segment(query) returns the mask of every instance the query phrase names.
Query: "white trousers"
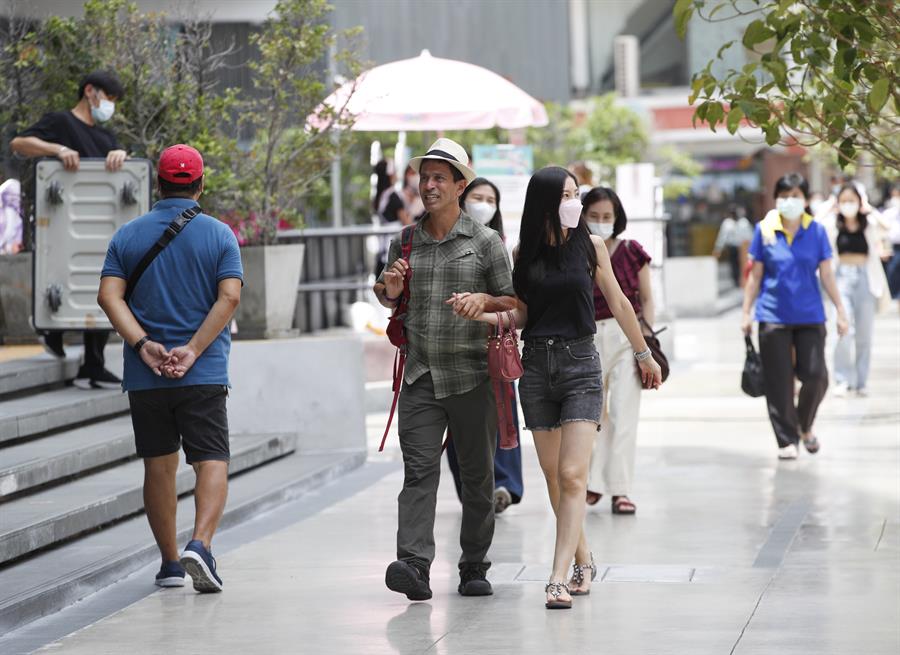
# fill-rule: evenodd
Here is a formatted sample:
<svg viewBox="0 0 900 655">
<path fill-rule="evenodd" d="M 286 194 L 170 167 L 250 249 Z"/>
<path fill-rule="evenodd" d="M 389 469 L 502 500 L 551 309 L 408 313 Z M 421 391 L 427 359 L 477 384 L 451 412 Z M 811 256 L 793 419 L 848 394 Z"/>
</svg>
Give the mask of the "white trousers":
<svg viewBox="0 0 900 655">
<path fill-rule="evenodd" d="M 642 387 L 637 373 L 631 345 L 615 319 L 606 319 L 597 322 L 595 342 L 601 360 L 604 398 L 601 428 L 596 437 L 591 462 L 588 489 L 595 492 L 617 496 L 630 494 L 634 470 L 638 420 Z"/>
</svg>

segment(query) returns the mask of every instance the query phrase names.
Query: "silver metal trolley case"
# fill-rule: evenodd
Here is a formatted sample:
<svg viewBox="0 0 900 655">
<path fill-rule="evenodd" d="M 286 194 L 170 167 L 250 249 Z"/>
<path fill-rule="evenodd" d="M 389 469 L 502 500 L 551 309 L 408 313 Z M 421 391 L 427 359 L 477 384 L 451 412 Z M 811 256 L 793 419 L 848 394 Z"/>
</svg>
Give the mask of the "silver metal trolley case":
<svg viewBox="0 0 900 655">
<path fill-rule="evenodd" d="M 151 161 L 143 159 L 127 159 L 119 171 L 110 172 L 105 169 L 105 159 L 81 159 L 78 171 L 66 171 L 58 159 L 42 159 L 35 164 L 33 324 L 36 330 L 112 330 L 111 324 L 96 302 L 101 272 L 111 237 L 123 224 L 149 211 L 151 194 Z"/>
</svg>

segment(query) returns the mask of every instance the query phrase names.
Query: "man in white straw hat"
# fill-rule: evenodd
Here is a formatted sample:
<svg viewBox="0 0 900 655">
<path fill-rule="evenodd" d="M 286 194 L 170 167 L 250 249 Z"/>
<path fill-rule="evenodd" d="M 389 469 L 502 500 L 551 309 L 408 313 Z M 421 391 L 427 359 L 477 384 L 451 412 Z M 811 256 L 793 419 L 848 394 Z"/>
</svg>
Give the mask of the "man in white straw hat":
<svg viewBox="0 0 900 655">
<path fill-rule="evenodd" d="M 487 556 L 494 532 L 493 491 L 493 455 L 496 445 L 496 405 L 487 372 L 484 327 L 463 317 L 490 311 L 501 311 L 515 307 L 510 264 L 505 248 L 497 232 L 480 224 L 460 210 L 459 199 L 469 181 L 476 177 L 464 148 L 450 139 L 441 138 L 422 156 L 413 158 L 409 164 L 420 176 L 419 191 L 427 214 L 411 230 L 411 249 L 408 261 L 400 257 L 402 236 L 392 241 L 387 261 L 391 262 L 373 288 L 383 306 L 393 308 L 401 299 L 409 269 L 408 307 L 404 321 L 407 343 L 406 367 L 399 402 L 399 436 L 406 476 L 398 500 L 397 560 L 386 569 L 387 588 L 406 595 L 411 601 L 431 599 L 429 570 L 435 553 L 434 534 L 435 508 L 444 431 L 449 427 L 458 456 L 462 482 L 463 513 L 460 534 L 461 548 L 459 593 L 466 596 L 490 595 L 493 589 L 484 576 L 490 565 Z M 459 293 L 466 294 L 452 305 L 444 301 Z"/>
</svg>

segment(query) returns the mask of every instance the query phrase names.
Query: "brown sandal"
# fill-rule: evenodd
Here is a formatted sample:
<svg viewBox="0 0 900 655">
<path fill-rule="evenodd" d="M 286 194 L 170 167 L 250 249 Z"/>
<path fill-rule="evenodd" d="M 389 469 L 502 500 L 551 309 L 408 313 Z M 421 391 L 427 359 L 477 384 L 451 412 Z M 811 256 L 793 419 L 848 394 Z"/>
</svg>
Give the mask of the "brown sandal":
<svg viewBox="0 0 900 655">
<path fill-rule="evenodd" d="M 627 496 L 624 495 L 620 496 L 612 496 L 612 514 L 633 515 L 636 513 L 636 506 Z"/>
<path fill-rule="evenodd" d="M 602 494 L 588 490 L 586 493 L 586 503 L 591 506 L 596 505 L 602 498 Z"/>
</svg>

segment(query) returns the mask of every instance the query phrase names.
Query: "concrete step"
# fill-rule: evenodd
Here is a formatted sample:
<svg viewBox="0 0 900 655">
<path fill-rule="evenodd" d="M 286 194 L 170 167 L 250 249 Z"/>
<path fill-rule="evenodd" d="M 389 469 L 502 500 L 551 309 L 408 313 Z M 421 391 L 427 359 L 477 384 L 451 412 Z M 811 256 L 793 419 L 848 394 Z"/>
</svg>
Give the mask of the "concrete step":
<svg viewBox="0 0 900 655">
<path fill-rule="evenodd" d="M 73 357 L 60 359 L 48 355 L 9 361 L 0 363 L 0 396 L 17 393 L 28 390 L 47 387 L 58 384 L 74 378 L 77 373 L 79 365 L 78 359 Z"/>
<path fill-rule="evenodd" d="M 66 431 L 5 448 L 0 451 L 0 502 L 9 495 L 95 469 L 134 456 L 135 452 L 132 426 L 130 416 L 124 416 Z"/>
<path fill-rule="evenodd" d="M 126 395 L 119 390 L 82 390 L 74 386 L 29 396 L 7 400 L 0 403 L 0 444 L 13 440 L 36 436 L 48 431 L 114 416 L 128 410 L 128 400 Z"/>
<path fill-rule="evenodd" d="M 56 612 L 154 562 L 158 562 L 159 554 L 145 517 L 140 515 L 17 563 L 0 571 L 0 634 L 7 633 L 43 616 Z M 365 452 L 341 452 L 324 454 L 295 453 L 233 478 L 229 481 L 229 497 L 219 528 L 223 530 L 253 518 L 266 511 L 319 489 L 330 481 L 364 464 Z M 179 543 L 184 544 L 189 537 L 194 515 L 193 498 L 188 496 L 178 502 Z M 228 582 L 227 571 L 222 571 L 226 586 Z M 153 580 L 147 580 L 148 587 L 152 586 Z"/>
<path fill-rule="evenodd" d="M 78 479 L 66 484 L 12 500 L 2 505 L 3 520 L 0 524 L 0 563 L 11 560 L 134 514 L 143 508 L 142 490 L 143 462 L 136 460 L 131 462 Z M 232 455 L 230 473 L 235 474 L 294 451 L 296 444 L 296 435 L 245 435 L 232 437 L 231 444 Z M 194 476 L 192 468 L 183 462 L 177 473 L 176 482 L 178 493 L 183 494 L 193 490 Z"/>
</svg>

